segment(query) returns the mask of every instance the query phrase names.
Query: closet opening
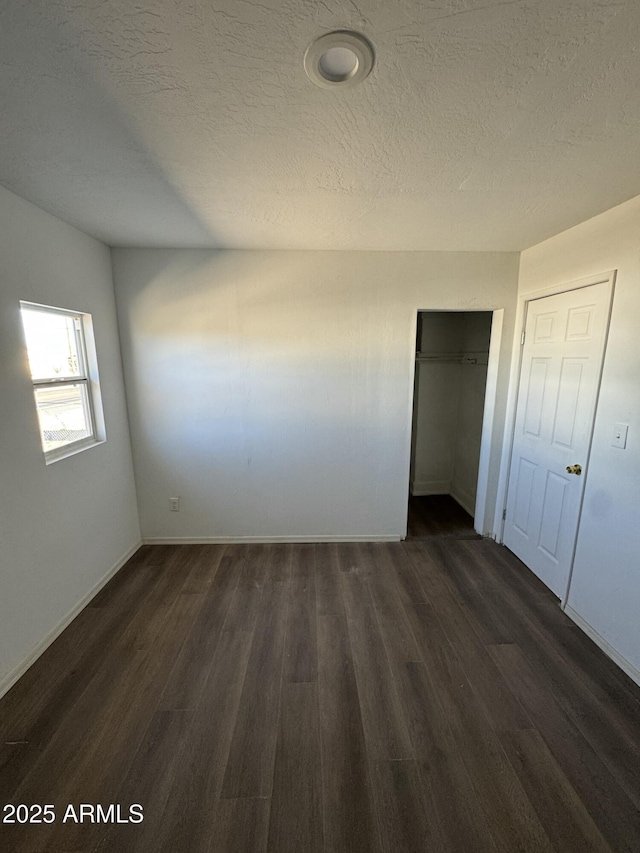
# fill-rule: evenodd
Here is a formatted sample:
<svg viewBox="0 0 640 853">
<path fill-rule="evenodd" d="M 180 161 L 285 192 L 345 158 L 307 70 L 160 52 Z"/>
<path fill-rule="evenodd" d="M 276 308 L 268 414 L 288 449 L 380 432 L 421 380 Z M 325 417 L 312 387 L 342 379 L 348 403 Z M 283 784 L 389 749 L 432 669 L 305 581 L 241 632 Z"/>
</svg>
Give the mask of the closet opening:
<svg viewBox="0 0 640 853">
<path fill-rule="evenodd" d="M 419 311 L 418 315 L 414 383 L 407 539 L 422 539 L 442 536 L 454 538 L 477 538 L 483 530 L 483 519 L 476 516 L 484 512 L 484 494 L 477 507 L 479 470 L 482 446 L 487 437 L 483 429 L 492 329 L 493 311 Z"/>
</svg>

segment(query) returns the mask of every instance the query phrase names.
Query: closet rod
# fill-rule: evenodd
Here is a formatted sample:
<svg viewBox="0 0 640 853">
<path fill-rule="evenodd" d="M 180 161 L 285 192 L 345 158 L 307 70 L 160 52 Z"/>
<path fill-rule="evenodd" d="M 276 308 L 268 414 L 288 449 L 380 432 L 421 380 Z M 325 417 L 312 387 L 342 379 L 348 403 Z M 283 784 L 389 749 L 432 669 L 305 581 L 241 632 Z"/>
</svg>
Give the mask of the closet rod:
<svg viewBox="0 0 640 853">
<path fill-rule="evenodd" d="M 472 357 L 449 355 L 428 355 L 418 352 L 416 355 L 416 361 L 421 362 L 446 363 L 471 364 L 477 364 L 478 360 L 477 358 Z"/>
</svg>

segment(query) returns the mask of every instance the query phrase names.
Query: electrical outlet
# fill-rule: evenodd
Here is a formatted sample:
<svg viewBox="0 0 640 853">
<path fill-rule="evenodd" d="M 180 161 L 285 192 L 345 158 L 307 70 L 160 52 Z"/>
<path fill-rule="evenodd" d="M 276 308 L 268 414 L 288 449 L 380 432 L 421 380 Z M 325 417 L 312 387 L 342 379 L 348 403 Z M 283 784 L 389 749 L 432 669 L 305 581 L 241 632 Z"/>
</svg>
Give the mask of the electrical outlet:
<svg viewBox="0 0 640 853">
<path fill-rule="evenodd" d="M 615 423 L 614 428 L 612 446 L 622 449 L 626 448 L 628 429 L 628 425 L 620 423 Z"/>
<path fill-rule="evenodd" d="M 172 497 L 168 500 L 170 500 L 170 510 L 174 512 L 176 512 L 180 511 L 180 497 Z"/>
</svg>

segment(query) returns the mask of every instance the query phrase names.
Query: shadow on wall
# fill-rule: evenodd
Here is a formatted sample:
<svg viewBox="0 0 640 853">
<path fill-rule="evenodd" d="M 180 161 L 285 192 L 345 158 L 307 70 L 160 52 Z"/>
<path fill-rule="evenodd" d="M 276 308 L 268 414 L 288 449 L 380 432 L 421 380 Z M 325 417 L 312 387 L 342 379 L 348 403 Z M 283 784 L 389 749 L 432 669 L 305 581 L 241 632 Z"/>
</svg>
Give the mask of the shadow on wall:
<svg viewBox="0 0 640 853">
<path fill-rule="evenodd" d="M 9 13 L 0 13 L 0 51 L 4 73 L 0 77 L 0 99 L 7 115 L 12 115 L 12 132 L 1 139 L 5 161 L 15 165 L 2 185 L 54 215 L 110 245 L 114 242 L 109 224 L 116 217 L 129 236 L 128 245 L 153 245 L 153 231 L 148 220 L 148 199 L 153 199 L 155 225 L 161 225 L 166 211 L 177 246 L 199 243 L 216 246 L 216 233 L 171 182 L 169 168 L 161 164 L 160 155 L 136 128 L 132 111 L 119 105 L 109 84 L 109 62 L 118 60 L 118 47 L 114 42 L 113 53 L 87 48 L 87 32 L 76 31 L 70 22 L 70 10 L 58 4 L 34 2 L 12 5 Z M 22 166 L 24 145 L 41 165 L 37 173 Z M 142 64 L 139 69 L 141 96 L 159 82 L 144 78 Z M 35 33 L 33 50 L 24 50 L 24 33 Z M 43 128 L 41 137 L 34 142 L 33 123 Z M 147 78 L 155 71 L 153 65 L 144 72 Z M 114 185 L 113 175 L 123 178 Z M 72 206 L 63 202 L 72 197 Z M 103 178 L 96 191 L 98 176 Z"/>
<path fill-rule="evenodd" d="M 406 298 L 400 298 L 364 267 L 381 262 L 356 252 L 356 257 L 320 259 L 314 253 L 115 250 L 114 265 L 132 431 L 145 535 L 162 535 L 163 524 L 194 525 L 182 535 L 403 535 L 408 471 L 413 313 Z M 165 499 L 170 491 L 186 495 L 182 518 L 163 518 Z"/>
</svg>

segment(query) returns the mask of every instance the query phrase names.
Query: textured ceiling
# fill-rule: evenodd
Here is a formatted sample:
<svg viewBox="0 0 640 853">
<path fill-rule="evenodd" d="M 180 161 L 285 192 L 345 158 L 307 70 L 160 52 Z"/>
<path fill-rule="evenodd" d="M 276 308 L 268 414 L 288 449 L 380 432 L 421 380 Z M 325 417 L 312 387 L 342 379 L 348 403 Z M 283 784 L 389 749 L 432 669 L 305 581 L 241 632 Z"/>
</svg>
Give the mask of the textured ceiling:
<svg viewBox="0 0 640 853">
<path fill-rule="evenodd" d="M 310 249 L 465 250 L 519 250 L 640 193 L 640 2 L 636 0 L 505 0 L 339 0 L 0 0 L 0 184 L 111 245 Z M 375 46 L 378 61 L 370 77 L 358 87 L 337 92 L 314 88 L 302 71 L 303 52 L 313 38 L 337 27 L 361 30 Z"/>
</svg>

